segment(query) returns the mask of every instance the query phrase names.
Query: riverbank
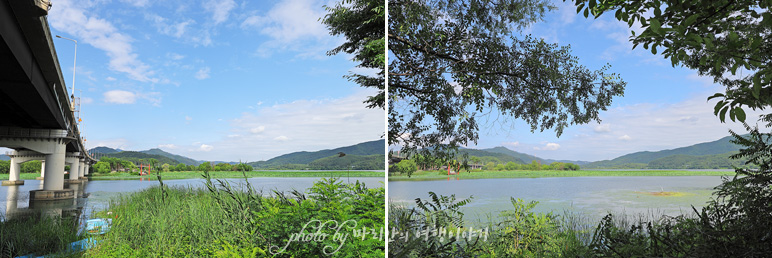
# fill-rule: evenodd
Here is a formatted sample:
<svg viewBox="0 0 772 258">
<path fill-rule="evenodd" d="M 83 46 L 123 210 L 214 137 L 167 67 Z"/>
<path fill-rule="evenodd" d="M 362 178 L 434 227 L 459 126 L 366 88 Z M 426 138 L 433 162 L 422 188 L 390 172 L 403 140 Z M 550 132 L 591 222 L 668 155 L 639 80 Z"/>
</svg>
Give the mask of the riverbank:
<svg viewBox="0 0 772 258">
<path fill-rule="evenodd" d="M 531 178 L 554 177 L 592 177 L 615 176 L 731 176 L 735 175 L 735 171 L 712 171 L 708 170 L 702 171 L 672 170 L 646 170 L 624 171 L 587 170 L 571 171 L 540 170 L 542 171 L 486 171 L 462 172 L 457 175 L 452 175 L 448 176 L 446 171 L 418 171 L 414 173 L 409 178 L 406 174 L 400 175 L 389 175 L 388 181 L 410 181 L 433 180 L 464 179 L 479 179 L 502 178 Z"/>
<path fill-rule="evenodd" d="M 320 179 L 305 193 L 298 191 L 261 196 L 252 189 L 243 192 L 209 181 L 206 188 L 193 188 L 156 186 L 114 199 L 107 210 L 99 212 L 95 216 L 113 218 L 111 231 L 103 236 L 103 242 L 84 253 L 85 257 L 180 257 L 184 256 L 203 257 L 324 257 L 334 254 L 334 257 L 383 257 L 385 253 L 385 235 L 379 235 L 385 223 L 385 191 L 384 187 L 368 188 L 361 184 L 347 184 L 335 179 Z M 296 238 L 300 235 L 317 233 L 317 229 L 327 237 L 316 237 L 310 241 Z M 338 238 L 338 233 L 350 236 L 344 240 Z M 363 238 L 360 232 L 366 232 Z"/>
<path fill-rule="evenodd" d="M 251 171 L 246 173 L 248 178 L 257 177 L 384 177 L 385 172 L 369 171 Z M 156 180 L 157 178 L 155 173 L 148 175 L 141 176 L 128 173 L 112 173 L 108 174 L 94 174 L 90 175 L 90 180 L 124 180 L 147 179 Z M 161 172 L 162 180 L 201 178 L 202 171 L 185 171 L 183 172 Z M 243 172 L 235 171 L 212 171 L 210 174 L 212 178 L 244 178 Z M 21 180 L 33 180 L 41 175 L 38 173 L 23 173 L 19 175 Z M 9 174 L 0 174 L 0 180 L 8 180 Z"/>
</svg>

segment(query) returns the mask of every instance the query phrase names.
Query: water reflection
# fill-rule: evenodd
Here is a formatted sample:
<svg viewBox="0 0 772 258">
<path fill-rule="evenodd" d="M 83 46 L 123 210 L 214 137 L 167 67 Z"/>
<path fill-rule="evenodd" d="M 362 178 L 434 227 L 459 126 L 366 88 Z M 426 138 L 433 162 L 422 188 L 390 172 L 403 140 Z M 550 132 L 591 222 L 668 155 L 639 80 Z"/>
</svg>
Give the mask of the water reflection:
<svg viewBox="0 0 772 258">
<path fill-rule="evenodd" d="M 85 193 L 85 186 L 89 183 L 82 182 L 65 183 L 64 187 L 67 189 L 73 189 L 75 194 L 76 198 L 63 200 L 57 200 L 35 201 L 29 199 L 29 190 L 43 189 L 43 184 L 41 180 L 38 184 L 32 183 L 33 189 L 23 185 L 3 186 L 6 188 L 5 195 L 5 210 L 2 214 L 4 220 L 12 219 L 21 216 L 26 216 L 32 213 L 39 213 L 49 216 L 74 217 L 78 218 L 82 213 L 85 203 L 84 199 L 89 195 Z"/>
</svg>

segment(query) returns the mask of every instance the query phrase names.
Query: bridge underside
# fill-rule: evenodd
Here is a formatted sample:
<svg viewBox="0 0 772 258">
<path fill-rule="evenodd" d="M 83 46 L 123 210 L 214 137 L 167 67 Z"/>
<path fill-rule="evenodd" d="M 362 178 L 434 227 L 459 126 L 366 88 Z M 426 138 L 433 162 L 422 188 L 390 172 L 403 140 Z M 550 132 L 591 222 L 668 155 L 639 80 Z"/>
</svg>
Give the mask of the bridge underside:
<svg viewBox="0 0 772 258">
<path fill-rule="evenodd" d="M 85 170 L 94 160 L 85 151 L 85 146 L 78 130 L 71 102 L 62 75 L 46 16 L 49 6 L 46 1 L 28 0 L 0 0 L 0 147 L 7 147 L 16 150 L 10 155 L 12 169 L 7 184 L 21 184 L 19 174 L 19 165 L 29 159 L 40 159 L 45 161 L 42 169 L 43 189 L 30 192 L 30 200 L 41 199 L 46 200 L 72 198 L 73 189 L 63 189 L 65 162 L 71 165 L 70 181 L 77 181 L 85 174 Z"/>
<path fill-rule="evenodd" d="M 0 119 L 0 128 L 43 129 L 60 129 L 72 132 L 75 128 L 70 125 L 74 119 L 69 103 L 68 94 L 62 78 L 46 17 L 41 14 L 41 9 L 32 1 L 16 0 L 14 1 L 0 1 L 0 72 Z M 77 152 L 82 151 L 78 141 L 72 141 L 66 145 L 67 152 Z"/>
</svg>

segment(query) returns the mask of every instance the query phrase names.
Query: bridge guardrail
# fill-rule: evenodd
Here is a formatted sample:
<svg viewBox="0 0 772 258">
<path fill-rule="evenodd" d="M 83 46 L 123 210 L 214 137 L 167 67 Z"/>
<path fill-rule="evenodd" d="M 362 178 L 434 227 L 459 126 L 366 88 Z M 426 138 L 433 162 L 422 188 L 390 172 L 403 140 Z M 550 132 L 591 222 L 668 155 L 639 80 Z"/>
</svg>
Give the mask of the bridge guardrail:
<svg viewBox="0 0 772 258">
<path fill-rule="evenodd" d="M 67 130 L 51 129 L 30 129 L 24 128 L 4 127 L 0 127 L 0 136 L 13 137 L 18 137 L 41 138 L 64 138 L 69 136 Z"/>
</svg>

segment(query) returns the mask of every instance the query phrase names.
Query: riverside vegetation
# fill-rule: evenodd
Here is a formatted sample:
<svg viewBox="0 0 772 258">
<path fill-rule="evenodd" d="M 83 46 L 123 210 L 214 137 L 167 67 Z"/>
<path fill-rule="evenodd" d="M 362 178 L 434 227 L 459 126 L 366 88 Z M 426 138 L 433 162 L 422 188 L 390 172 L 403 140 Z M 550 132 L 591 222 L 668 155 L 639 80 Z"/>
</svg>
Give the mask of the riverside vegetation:
<svg viewBox="0 0 772 258">
<path fill-rule="evenodd" d="M 608 214 L 593 229 L 583 217 L 574 214 L 556 215 L 551 213 L 541 214 L 532 212 L 535 202 L 528 203 L 512 197 L 512 207 L 500 213 L 486 225 L 489 233 L 486 238 L 480 235 L 470 238 L 457 237 L 453 235 L 427 235 L 390 243 L 389 250 L 390 257 L 770 257 L 772 252 L 772 168 L 772 134 L 759 132 L 756 128 L 752 129 L 745 126 L 752 133 L 746 138 L 730 132 L 735 138 L 734 142 L 746 147 L 732 158 L 745 158 L 759 169 L 738 168 L 734 177 L 724 178 L 724 182 L 715 189 L 714 198 L 701 209 L 681 216 L 633 220 L 618 214 Z M 463 214 L 459 208 L 471 202 L 471 198 L 457 201 L 455 196 L 439 196 L 431 192 L 429 200 L 416 199 L 416 206 L 411 208 L 390 204 L 389 225 L 399 232 L 417 232 L 442 228 L 451 229 L 464 229 Z"/>
<path fill-rule="evenodd" d="M 97 237 L 102 243 L 84 253 L 68 253 L 66 249 L 69 243 L 83 237 L 77 235 L 68 219 L 60 218 L 1 222 L 0 229 L 3 237 L 0 246 L 3 256 L 16 256 L 31 253 L 42 254 L 55 253 L 66 256 L 105 257 L 148 257 L 152 256 L 173 257 L 185 256 L 208 257 L 320 257 L 337 250 L 334 257 L 383 257 L 385 253 L 385 223 L 385 191 L 384 187 L 370 188 L 359 182 L 347 184 L 336 178 L 325 178 L 318 181 L 305 192 L 299 191 L 262 193 L 255 191 L 246 179 L 242 185 L 232 185 L 229 181 L 213 178 L 207 170 L 203 174 L 205 188 L 169 187 L 162 182 L 160 174 L 156 175 L 161 185 L 111 200 L 108 210 L 97 212 L 94 217 L 112 218 L 113 222 L 110 233 Z M 318 226 L 313 220 L 343 222 L 351 220 L 357 224 L 340 225 L 340 233 L 349 235 L 345 241 L 333 239 L 336 230 L 325 226 L 319 231 L 330 236 L 307 242 L 298 240 L 288 243 L 296 233 L 315 233 Z M 369 232 L 362 237 L 362 230 Z M 241 176 L 246 178 L 246 171 Z"/>
<path fill-rule="evenodd" d="M 318 181 L 305 193 L 298 191 L 276 192 L 266 195 L 255 191 L 247 180 L 242 190 L 225 180 L 213 179 L 205 171 L 206 189 L 184 188 L 171 188 L 163 185 L 112 200 L 109 210 L 115 215 L 112 229 L 99 246 L 86 252 L 85 256 L 102 257 L 190 256 L 240 257 L 271 256 L 271 246 L 284 247 L 294 233 L 300 233 L 305 225 L 315 219 L 323 221 L 332 220 L 341 223 L 348 220 L 356 220 L 356 231 L 364 228 L 379 230 L 384 227 L 385 216 L 384 187 L 369 189 L 360 183 L 346 184 L 335 178 L 328 178 Z M 384 241 L 367 236 L 364 240 L 350 236 L 342 245 L 330 237 L 318 242 L 291 242 L 285 251 L 275 257 L 318 257 L 331 250 L 325 246 L 340 247 L 336 255 L 342 257 L 372 257 L 384 255 Z M 325 227 L 322 232 L 333 235 L 336 231 Z M 355 229 L 345 228 L 340 232 L 352 234 Z M 305 232 L 313 232 L 308 227 Z"/>
</svg>

